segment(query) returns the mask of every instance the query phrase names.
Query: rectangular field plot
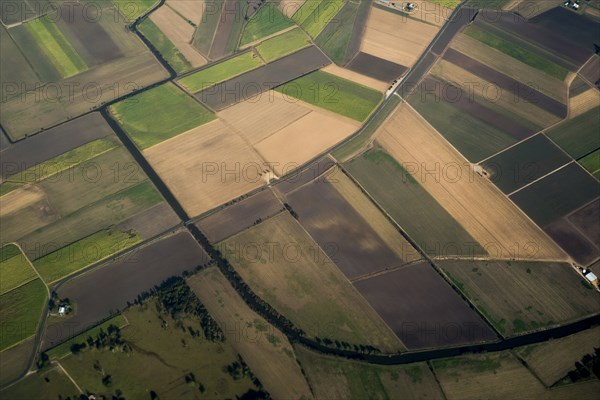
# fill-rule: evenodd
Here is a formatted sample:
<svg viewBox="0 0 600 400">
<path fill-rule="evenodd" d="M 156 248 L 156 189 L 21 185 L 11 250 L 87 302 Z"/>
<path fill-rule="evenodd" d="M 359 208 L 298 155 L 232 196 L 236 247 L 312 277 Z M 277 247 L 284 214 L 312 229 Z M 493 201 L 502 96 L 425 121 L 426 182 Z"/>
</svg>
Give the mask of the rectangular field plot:
<svg viewBox="0 0 600 400">
<path fill-rule="evenodd" d="M 15 244 L 8 244 L 0 249 L 0 275 L 2 278 L 0 282 L 0 295 L 5 293 L 30 281 L 38 277 L 27 258 Z"/>
<path fill-rule="evenodd" d="M 389 222 L 384 218 L 368 218 L 364 210 L 350 202 L 346 196 L 351 197 L 351 189 L 342 186 L 343 176 L 338 172 L 332 175 L 323 176 L 287 194 L 287 201 L 297 215 L 300 222 L 325 252 L 339 267 L 346 276 L 351 280 L 384 270 L 398 267 L 419 258 L 415 251 L 402 237 L 399 232 L 387 228 Z M 355 202 L 360 206 L 367 207 L 360 199 Z"/>
<path fill-rule="evenodd" d="M 444 280 L 427 261 L 401 267 L 393 271 L 355 282 L 355 286 L 410 350 L 486 342 L 495 340 L 496 336 L 494 332 Z"/>
<path fill-rule="evenodd" d="M 407 67 L 392 62 L 360 51 L 348 64 L 348 68 L 352 70 L 379 80 L 386 82 L 390 82 L 402 76 L 408 71 Z"/>
<path fill-rule="evenodd" d="M 600 183 L 574 162 L 565 167 L 537 181 L 523 189 L 511 195 L 511 199 L 540 226 L 544 226 L 590 202 L 600 195 Z"/>
<path fill-rule="evenodd" d="M 48 327 L 42 348 L 46 350 L 61 343 L 73 335 L 83 332 L 114 313 L 125 308 L 129 302 L 133 302 L 139 294 L 152 288 L 171 276 L 179 275 L 186 271 L 191 271 L 209 261 L 208 257 L 188 232 L 178 232 L 108 263 L 103 267 L 77 277 L 61 287 L 58 293 L 61 298 L 69 298 L 76 306 L 75 314 L 69 320 L 62 320 Z"/>
<path fill-rule="evenodd" d="M 318 36 L 318 35 L 324 28 L 338 13 L 344 5 L 344 0 L 314 0 L 312 1 L 306 1 L 298 11 L 293 15 L 292 19 L 306 31 L 313 38 Z"/>
<path fill-rule="evenodd" d="M 417 363 L 401 366 L 383 366 L 342 359 L 323 355 L 307 350 L 303 347 L 297 345 L 295 349 L 300 363 L 307 376 L 316 397 L 326 399 L 348 398 L 367 399 L 393 398 L 400 393 L 408 399 L 442 398 L 442 394 L 433 374 L 425 363 Z"/>
<path fill-rule="evenodd" d="M 591 242 L 596 244 L 597 246 L 600 245 L 600 225 L 596 223 L 600 217 L 600 199 L 598 199 L 578 210 L 566 218 L 584 234 L 588 237 Z"/>
<path fill-rule="evenodd" d="M 33 90 L 37 82 L 38 84 L 40 79 L 4 26 L 0 26 L 0 45 L 4 55 L 0 60 L 0 81 L 3 83 L 0 89 L 0 98 L 3 101 L 8 98 L 19 95 L 22 91 Z"/>
<path fill-rule="evenodd" d="M 271 190 L 267 189 L 233 204 L 206 217 L 197 222 L 196 225 L 212 243 L 217 243 L 271 217 L 284 209 L 283 205 L 273 193 Z"/>
<path fill-rule="evenodd" d="M 509 194 L 553 171 L 571 161 L 571 158 L 555 145 L 544 135 L 537 135 L 489 159 L 482 163 L 483 167 L 487 170 L 490 175 L 490 179 L 505 193 Z"/>
<path fill-rule="evenodd" d="M 297 79 L 275 89 L 280 92 L 285 96 L 299 99 L 305 102 L 316 105 L 328 110 L 362 122 L 370 115 L 383 98 L 382 94 L 374 90 L 367 87 L 322 71 L 317 71 Z"/>
<path fill-rule="evenodd" d="M 139 148 L 145 149 L 212 120 L 216 117 L 172 83 L 167 83 L 110 106 L 111 112 L 123 128 L 131 137 Z"/>
<path fill-rule="evenodd" d="M 316 336 L 322 339 L 336 340 L 358 345 L 362 344 L 374 346 L 383 352 L 398 352 L 405 349 L 399 340 L 348 281 L 335 264 L 312 239 L 295 219 L 285 211 L 221 243 L 218 247 L 222 254 L 226 256 L 244 280 L 258 296 L 270 304 L 309 336 Z"/>
<path fill-rule="evenodd" d="M 4 350 L 31 336 L 36 332 L 41 314 L 46 305 L 47 297 L 47 289 L 40 279 L 35 279 L 0 296 L 0 326 L 2 334 L 0 336 L 0 351 Z"/>
<path fill-rule="evenodd" d="M 585 283 L 570 264 L 509 261 L 440 261 L 440 265 L 451 280 L 504 337 L 513 336 L 574 321 L 600 312 L 600 300 L 591 286 Z"/>
<path fill-rule="evenodd" d="M 177 73 L 182 73 L 191 69 L 192 65 L 183 54 L 175 45 L 159 28 L 151 19 L 145 19 L 139 26 L 139 30 L 144 36 L 150 42 L 173 69 Z M 159 9 L 168 9 L 168 7 L 162 7 Z M 202 57 L 198 52 L 198 57 L 202 58 Z M 183 21 L 180 25 L 184 25 Z"/>
<path fill-rule="evenodd" d="M 600 138 L 597 133 L 600 129 L 600 107 L 596 107 L 576 117 L 563 122 L 546 132 L 547 136 L 560 146 L 575 159 L 579 159 L 600 147 Z"/>
<path fill-rule="evenodd" d="M 377 203 L 381 205 L 390 215 L 425 252 L 432 255 L 447 256 L 451 255 L 486 254 L 484 250 L 447 211 L 442 208 L 421 185 L 388 154 L 381 149 L 373 149 L 343 165 Z"/>
<path fill-rule="evenodd" d="M 281 12 L 274 3 L 269 2 L 262 6 L 258 10 L 250 19 L 244 28 L 241 38 L 240 43 L 241 46 L 258 40 L 290 27 L 294 24 L 285 16 Z"/>
<path fill-rule="evenodd" d="M 600 257 L 600 249 L 597 242 L 592 242 L 590 237 L 588 237 L 579 229 L 565 218 L 561 218 L 554 221 L 543 228 L 545 232 L 573 258 L 578 264 L 587 266 Z M 596 224 L 595 220 L 586 219 L 584 223 L 587 227 L 591 224 Z"/>
<path fill-rule="evenodd" d="M 294 29 L 266 40 L 259 44 L 256 49 L 263 59 L 264 59 L 268 62 L 275 60 L 311 45 L 309 38 L 304 33 L 301 29 L 295 28 Z"/>
</svg>

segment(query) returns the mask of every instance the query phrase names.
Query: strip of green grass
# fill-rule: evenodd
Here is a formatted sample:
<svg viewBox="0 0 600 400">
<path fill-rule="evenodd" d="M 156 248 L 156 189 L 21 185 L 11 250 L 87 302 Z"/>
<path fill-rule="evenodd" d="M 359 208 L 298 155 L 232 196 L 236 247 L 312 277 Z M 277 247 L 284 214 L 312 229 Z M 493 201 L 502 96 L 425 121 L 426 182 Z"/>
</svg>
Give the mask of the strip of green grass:
<svg viewBox="0 0 600 400">
<path fill-rule="evenodd" d="M 8 244 L 0 249 L 0 294 L 5 293 L 33 279 L 37 276 L 31 266 L 25 255 L 20 250 L 15 244 Z"/>
<path fill-rule="evenodd" d="M 597 150 L 590 154 L 577 161 L 592 174 L 600 170 L 600 149 Z"/>
<path fill-rule="evenodd" d="M 362 122 L 370 115 L 383 98 L 383 94 L 373 89 L 367 87 L 322 71 L 316 71 L 278 87 L 276 90 L 290 96 Z"/>
<path fill-rule="evenodd" d="M 299 25 L 302 25 L 313 13 L 324 0 L 308 0 L 295 12 L 291 19 Z"/>
<path fill-rule="evenodd" d="M 250 43 L 285 29 L 293 25 L 292 21 L 283 15 L 274 3 L 268 3 L 260 8 L 254 16 L 250 20 L 245 27 L 242 36 L 240 45 L 244 45 Z"/>
<path fill-rule="evenodd" d="M 314 38 L 318 36 L 328 23 L 337 15 L 344 5 L 344 0 L 323 0 L 318 5 L 310 16 L 304 20 L 301 26 L 310 36 Z"/>
<path fill-rule="evenodd" d="M 139 25 L 139 29 L 144 36 L 149 40 L 168 63 L 178 74 L 185 72 L 191 69 L 192 65 L 178 49 L 148 17 Z"/>
<path fill-rule="evenodd" d="M 72 338 L 53 348 L 45 353 L 53 360 L 59 359 L 71 354 L 70 348 L 72 344 L 85 342 L 88 337 L 96 337 L 102 331 L 107 332 L 109 326 L 112 325 L 122 328 L 127 325 L 127 320 L 120 314 Z"/>
<path fill-rule="evenodd" d="M 44 162 L 13 175 L 6 180 L 13 182 L 20 182 L 24 183 L 37 182 L 41 181 L 84 162 L 94 158 L 117 147 L 116 139 L 108 138 L 102 138 L 88 143 L 82 146 L 76 148 Z"/>
<path fill-rule="evenodd" d="M 35 38 L 44 52 L 60 72 L 64 78 L 76 75 L 88 69 L 87 65 L 59 29 L 57 25 L 46 17 L 27 22 L 26 26 L 31 35 Z"/>
<path fill-rule="evenodd" d="M 309 46 L 311 44 L 309 39 L 301 29 L 297 28 L 285 33 L 269 39 L 257 46 L 256 49 L 267 62 L 273 61 L 294 52 Z"/>
<path fill-rule="evenodd" d="M 525 48 L 520 46 L 516 43 L 497 36 L 475 25 L 470 25 L 463 33 L 518 60 L 549 75 L 564 81 L 569 71 L 568 70 Z"/>
<path fill-rule="evenodd" d="M 132 138 L 139 148 L 145 149 L 215 119 L 215 115 L 179 89 L 173 83 L 167 83 L 122 101 L 110 107 L 111 112 L 119 122 L 123 128 Z"/>
<path fill-rule="evenodd" d="M 563 122 L 546 132 L 547 136 L 564 149 L 570 155 L 575 159 L 579 159 L 594 150 L 600 148 L 600 136 L 597 134 L 600 129 L 600 107 L 596 107 L 574 118 Z"/>
<path fill-rule="evenodd" d="M 46 304 L 47 296 L 47 292 L 45 286 L 38 278 L 28 283 L 0 296 L 0 351 L 1 351 L 35 334 L 39 321 L 41 313 Z"/>
<path fill-rule="evenodd" d="M 195 93 L 208 88 L 249 71 L 264 65 L 261 59 L 255 55 L 251 50 L 240 55 L 204 69 L 187 76 L 179 80 L 178 83 L 191 93 Z"/>
<path fill-rule="evenodd" d="M 56 281 L 82 269 L 92 264 L 107 258 L 116 253 L 126 249 L 143 240 L 135 231 L 126 232 L 110 229 L 105 229 L 59 249 L 33 262 L 35 267 L 46 282 L 51 283 Z"/>
</svg>

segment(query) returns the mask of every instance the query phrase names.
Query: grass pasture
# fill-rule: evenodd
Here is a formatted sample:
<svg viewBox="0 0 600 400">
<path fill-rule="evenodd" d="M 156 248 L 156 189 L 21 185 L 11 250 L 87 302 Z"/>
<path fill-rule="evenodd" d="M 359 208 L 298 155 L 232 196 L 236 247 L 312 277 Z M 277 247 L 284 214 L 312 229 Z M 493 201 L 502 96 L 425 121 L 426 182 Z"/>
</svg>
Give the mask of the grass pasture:
<svg viewBox="0 0 600 400">
<path fill-rule="evenodd" d="M 317 354 L 300 346 L 295 346 L 296 354 L 317 399 L 391 399 L 401 397 L 407 399 L 438 399 L 443 397 L 433 374 L 425 363 L 420 363 L 398 366 L 381 366 Z"/>
<path fill-rule="evenodd" d="M 293 97 L 356 120 L 361 122 L 367 119 L 383 98 L 383 94 L 377 91 L 331 74 L 320 71 L 316 71 L 280 86 L 276 90 L 282 93 L 286 96 Z"/>
<path fill-rule="evenodd" d="M 178 74 L 188 71 L 192 68 L 191 64 L 167 36 L 159 29 L 157 25 L 148 18 L 139 25 L 140 32 L 149 40 L 168 63 Z"/>
<path fill-rule="evenodd" d="M 241 38 L 240 45 L 242 46 L 260 39 L 285 29 L 293 25 L 292 21 L 282 14 L 281 12 L 273 2 L 268 2 L 260 8 L 258 10 L 250 19 L 244 28 Z"/>
<path fill-rule="evenodd" d="M 8 244 L 0 249 L 0 274 L 1 278 L 0 283 L 0 295 L 10 291 L 38 277 L 31 266 L 29 261 L 17 246 L 13 244 Z"/>
<path fill-rule="evenodd" d="M 52 367 L 49 369 L 31 374 L 15 384 L 0 392 L 0 396 L 4 398 L 9 398 L 15 400 L 47 399 L 64 398 L 77 398 L 80 394 L 78 390 L 70 379 L 57 367 Z"/>
<path fill-rule="evenodd" d="M 271 218 L 232 237 L 219 245 L 221 252 L 227 257 L 243 279 L 255 293 L 271 305 L 309 335 L 356 344 L 372 345 L 386 352 L 397 352 L 404 349 L 403 345 L 344 276 L 335 264 L 312 239 L 289 213 L 285 212 Z M 269 248 L 270 243 L 276 243 L 276 247 Z"/>
<path fill-rule="evenodd" d="M 59 29 L 56 23 L 47 17 L 44 17 L 31 21 L 25 24 L 28 31 L 40 45 L 43 51 L 64 78 L 79 74 L 88 68 L 84 61 L 64 35 Z"/>
<path fill-rule="evenodd" d="M 452 281 L 505 338 L 570 322 L 600 312 L 600 300 L 591 286 L 587 285 L 579 275 L 574 272 L 570 264 L 509 261 L 440 261 L 440 265 Z"/>
<path fill-rule="evenodd" d="M 0 300 L 0 352 L 31 336 L 36 332 L 41 314 L 46 305 L 47 297 L 47 292 L 46 288 L 41 280 L 37 279 L 1 295 Z"/>
<path fill-rule="evenodd" d="M 167 83 L 110 106 L 111 112 L 124 129 L 128 133 L 139 148 L 145 149 L 193 128 L 208 122 L 216 118 L 213 114 L 171 83 Z"/>
<path fill-rule="evenodd" d="M 310 40 L 301 29 L 296 28 L 282 34 L 266 40 L 257 46 L 256 49 L 261 56 L 268 62 L 278 59 L 310 45 Z"/>
<path fill-rule="evenodd" d="M 304 3 L 292 17 L 292 19 L 306 31 L 311 37 L 315 38 L 338 13 L 344 5 L 344 0 L 311 0 Z"/>
<path fill-rule="evenodd" d="M 600 129 L 600 107 L 596 107 L 572 119 L 567 120 L 559 124 L 546 132 L 546 135 L 565 150 L 570 155 L 575 159 L 579 159 L 600 147 L 600 138 L 597 133 Z"/>
<path fill-rule="evenodd" d="M 209 88 L 217 84 L 262 66 L 264 64 L 260 58 L 252 51 L 248 51 L 239 55 L 186 76 L 180 79 L 178 83 L 191 93 L 195 93 Z"/>
<path fill-rule="evenodd" d="M 104 229 L 59 249 L 34 261 L 34 266 L 38 271 L 44 280 L 49 283 L 54 282 L 86 267 L 92 264 L 107 258 L 114 254 L 126 249 L 141 241 L 141 237 L 135 232 L 126 232 L 110 229 Z"/>
</svg>

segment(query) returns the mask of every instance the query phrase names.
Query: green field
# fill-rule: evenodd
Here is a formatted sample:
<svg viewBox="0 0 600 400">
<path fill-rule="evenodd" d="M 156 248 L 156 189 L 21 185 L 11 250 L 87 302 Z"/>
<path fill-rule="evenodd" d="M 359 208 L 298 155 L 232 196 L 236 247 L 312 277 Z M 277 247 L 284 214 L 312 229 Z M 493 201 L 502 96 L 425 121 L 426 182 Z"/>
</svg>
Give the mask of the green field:
<svg viewBox="0 0 600 400">
<path fill-rule="evenodd" d="M 132 138 L 139 148 L 145 149 L 193 128 L 213 120 L 216 116 L 171 83 L 167 83 L 144 92 L 111 106 L 110 110 L 124 129 Z"/>
<path fill-rule="evenodd" d="M 66 152 L 58 156 L 29 168 L 7 178 L 8 181 L 15 182 L 38 182 L 61 173 L 82 163 L 96 157 L 117 147 L 118 146 L 117 139 L 115 137 L 98 139 Z"/>
<path fill-rule="evenodd" d="M 578 161 L 581 165 L 591 173 L 595 175 L 600 169 L 600 148 L 592 153 L 582 158 Z"/>
<path fill-rule="evenodd" d="M 256 47 L 256 49 L 263 58 L 268 62 L 273 61 L 298 50 L 305 48 L 311 44 L 309 39 L 300 28 L 296 28 L 292 30 L 266 40 Z"/>
<path fill-rule="evenodd" d="M 302 7 L 296 12 L 292 18 L 297 23 L 313 38 L 318 36 L 319 34 L 325 27 L 338 13 L 344 5 L 344 0 L 315 0 L 313 1 L 306 1 Z"/>
<path fill-rule="evenodd" d="M 140 32 L 149 40 L 168 63 L 176 72 L 178 75 L 191 69 L 192 65 L 178 49 L 148 17 L 139 26 Z"/>
<path fill-rule="evenodd" d="M 383 94 L 375 90 L 325 72 L 318 71 L 309 74 L 287 83 L 276 88 L 277 91 L 281 92 L 285 95 L 299 99 L 356 120 L 361 122 L 367 119 L 383 98 Z"/>
<path fill-rule="evenodd" d="M 565 79 L 569 71 L 565 68 L 545 58 L 537 52 L 531 50 L 530 46 L 526 46 L 522 45 L 516 41 L 511 41 L 496 35 L 476 25 L 471 25 L 463 32 L 466 34 L 480 41 L 485 44 L 498 50 L 522 62 L 547 74 L 561 80 Z"/>
<path fill-rule="evenodd" d="M 78 398 L 79 391 L 63 372 L 57 366 L 52 368 L 29 375 L 19 382 L 0 392 L 0 397 L 8 399 L 19 400 L 45 399 Z"/>
<path fill-rule="evenodd" d="M 274 3 L 269 2 L 260 8 L 252 17 L 248 22 L 244 29 L 241 39 L 240 45 L 244 45 L 255 41 L 285 29 L 293 25 L 292 21 L 290 20 L 282 14 Z"/>
<path fill-rule="evenodd" d="M 600 308 L 600 300 L 593 289 L 575 272 L 569 264 L 514 261 L 439 261 L 440 265 L 450 279 L 503 336 L 508 337 L 559 325 L 597 313 Z"/>
<path fill-rule="evenodd" d="M 221 18 L 224 0 L 206 0 L 204 3 L 207 10 L 211 10 L 212 11 L 203 15 L 197 27 L 191 44 L 200 51 L 203 55 L 208 56 L 210 51 L 213 39 L 219 22 Z"/>
<path fill-rule="evenodd" d="M 8 347 L 13 345 L 35 334 L 40 318 L 42 311 L 46 307 L 47 293 L 46 288 L 41 280 L 37 279 L 32 281 L 0 296 L 0 325 L 1 329 L 0 342 L 0 351 L 4 350 Z"/>
<path fill-rule="evenodd" d="M 350 174 L 373 197 L 425 252 L 431 255 L 449 255 L 486 254 L 485 250 L 476 242 L 456 220 L 431 197 L 423 187 L 387 153 L 381 149 L 375 148 L 343 165 Z"/>
<path fill-rule="evenodd" d="M 310 336 L 319 336 L 323 339 L 337 340 L 359 345 L 371 345 L 390 353 L 399 352 L 405 349 L 403 345 L 327 256 L 289 213 L 281 213 L 227 240 L 218 246 L 222 253 L 226 256 L 245 282 L 250 286 L 255 293 Z M 251 246 L 258 246 L 262 249 L 257 257 L 248 256 L 240 250 Z M 287 253 L 299 254 L 299 258 L 291 260 Z M 269 245 L 273 243 L 278 244 L 269 251 Z"/>
<path fill-rule="evenodd" d="M 600 147 L 600 136 L 597 134 L 600 129 L 600 107 L 596 107 L 572 119 L 567 120 L 559 124 L 546 132 L 547 136 L 566 151 L 570 155 L 575 159 L 579 159 Z"/>
<path fill-rule="evenodd" d="M 149 10 L 156 4 L 158 3 L 158 0 L 111 0 L 119 12 L 129 21 L 134 21 Z"/>
<path fill-rule="evenodd" d="M 34 261 L 34 266 L 46 282 L 51 283 L 56 281 L 82 269 L 92 264 L 107 258 L 134 245 L 143 239 L 134 232 L 124 232 L 112 229 L 104 229 L 100 231 L 61 248 Z"/>
<path fill-rule="evenodd" d="M 12 244 L 8 244 L 0 249 L 0 294 L 3 294 L 36 278 L 37 276 L 26 257 L 16 245 Z"/>
<path fill-rule="evenodd" d="M 95 337 L 102 331 L 107 331 L 110 325 L 112 325 L 122 328 L 129 324 L 124 316 L 120 314 L 74 337 L 47 351 L 46 353 L 50 358 L 51 360 L 55 360 L 63 358 L 71 354 L 71 345 L 75 343 L 81 343 L 86 341 L 88 336 Z"/>
<path fill-rule="evenodd" d="M 84 61 L 65 37 L 58 27 L 55 22 L 46 17 L 43 17 L 24 24 L 29 32 L 36 40 L 46 55 L 60 72 L 63 78 L 69 77 L 80 73 L 88 69 Z"/>
<path fill-rule="evenodd" d="M 301 346 L 296 346 L 295 348 L 298 359 L 309 381 L 317 399 L 392 399 L 396 398 L 409 399 L 438 399 L 443 397 L 440 389 L 426 363 L 419 363 L 397 366 L 381 366 L 341 358 L 322 355 L 308 350 Z"/>
<path fill-rule="evenodd" d="M 208 88 L 239 75 L 257 68 L 264 64 L 260 58 L 255 55 L 253 51 L 248 51 L 237 56 L 181 78 L 178 83 L 191 93 L 195 93 Z"/>
</svg>

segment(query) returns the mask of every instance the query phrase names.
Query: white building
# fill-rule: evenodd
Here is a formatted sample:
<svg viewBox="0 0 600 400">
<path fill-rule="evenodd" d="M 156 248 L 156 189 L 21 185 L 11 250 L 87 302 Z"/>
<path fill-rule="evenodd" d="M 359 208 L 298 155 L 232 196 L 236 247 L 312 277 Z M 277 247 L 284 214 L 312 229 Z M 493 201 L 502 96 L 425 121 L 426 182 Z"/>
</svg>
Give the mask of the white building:
<svg viewBox="0 0 600 400">
<path fill-rule="evenodd" d="M 596 275 L 594 273 L 590 272 L 586 273 L 588 274 L 585 274 L 586 279 L 591 283 L 595 285 L 598 283 L 598 279 Z"/>
</svg>

